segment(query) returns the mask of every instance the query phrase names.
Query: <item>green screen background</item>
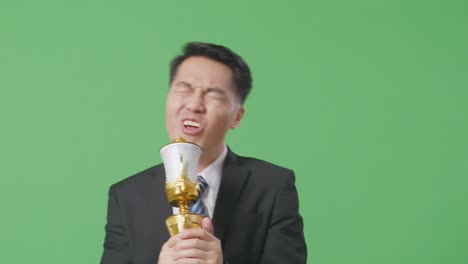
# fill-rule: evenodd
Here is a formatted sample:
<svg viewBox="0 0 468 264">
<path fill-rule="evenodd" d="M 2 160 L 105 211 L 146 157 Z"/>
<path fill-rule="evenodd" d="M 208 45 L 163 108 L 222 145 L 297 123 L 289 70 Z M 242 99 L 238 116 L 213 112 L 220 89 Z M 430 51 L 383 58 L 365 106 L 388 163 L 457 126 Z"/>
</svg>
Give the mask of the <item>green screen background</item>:
<svg viewBox="0 0 468 264">
<path fill-rule="evenodd" d="M 247 111 L 240 128 L 229 133 L 228 144 L 238 154 L 258 157 L 295 170 L 309 254 L 308 263 L 326 264 L 343 263 L 468 263 L 468 2 L 464 1 L 369 1 L 230 1 L 15 1 L 5 1 L 0 3 L 0 248 L 2 263 L 98 263 L 102 251 L 108 187 L 113 183 L 160 162 L 159 148 L 168 142 L 164 126 L 164 107 L 168 81 L 168 63 L 187 41 L 204 41 L 227 45 L 245 58 L 253 70 L 254 88 L 246 104 Z"/>
</svg>

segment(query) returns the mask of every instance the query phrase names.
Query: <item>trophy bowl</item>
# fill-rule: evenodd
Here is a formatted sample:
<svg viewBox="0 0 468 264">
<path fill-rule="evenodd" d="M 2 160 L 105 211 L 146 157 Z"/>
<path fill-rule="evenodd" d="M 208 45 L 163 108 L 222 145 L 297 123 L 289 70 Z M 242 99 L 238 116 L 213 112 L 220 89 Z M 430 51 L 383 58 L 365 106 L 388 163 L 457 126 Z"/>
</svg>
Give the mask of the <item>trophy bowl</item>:
<svg viewBox="0 0 468 264">
<path fill-rule="evenodd" d="M 194 228 L 201 228 L 201 224 L 203 216 L 189 212 L 189 206 L 197 201 L 199 188 L 197 173 L 199 160 L 202 152 L 200 147 L 194 143 L 188 142 L 184 138 L 179 138 L 161 148 L 160 152 L 164 165 L 166 176 L 165 190 L 167 199 L 170 205 L 180 209 L 180 213 L 169 216 L 166 220 L 166 225 L 171 236 L 179 233 L 184 230 Z"/>
</svg>

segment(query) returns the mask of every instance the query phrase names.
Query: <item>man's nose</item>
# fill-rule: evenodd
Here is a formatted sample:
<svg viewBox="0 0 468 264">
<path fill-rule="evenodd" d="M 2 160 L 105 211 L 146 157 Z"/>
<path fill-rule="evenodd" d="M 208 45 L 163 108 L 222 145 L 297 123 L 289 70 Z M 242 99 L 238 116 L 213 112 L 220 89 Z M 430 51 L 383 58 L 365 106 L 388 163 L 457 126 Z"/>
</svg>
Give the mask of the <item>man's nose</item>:
<svg viewBox="0 0 468 264">
<path fill-rule="evenodd" d="M 205 111 L 205 108 L 203 94 L 197 93 L 194 94 L 194 95 L 189 98 L 187 103 L 186 106 L 187 109 L 193 112 L 201 112 Z"/>
</svg>

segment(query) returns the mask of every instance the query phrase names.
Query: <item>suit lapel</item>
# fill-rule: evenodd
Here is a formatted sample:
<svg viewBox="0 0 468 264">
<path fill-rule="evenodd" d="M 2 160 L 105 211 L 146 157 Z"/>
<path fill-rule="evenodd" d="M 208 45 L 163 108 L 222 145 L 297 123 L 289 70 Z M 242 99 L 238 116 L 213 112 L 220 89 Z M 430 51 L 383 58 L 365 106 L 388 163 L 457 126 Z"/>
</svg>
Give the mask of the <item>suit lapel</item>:
<svg viewBox="0 0 468 264">
<path fill-rule="evenodd" d="M 150 209 L 153 213 L 153 221 L 156 221 L 152 225 L 155 229 L 155 233 L 159 235 L 160 241 L 165 241 L 169 238 L 169 234 L 166 227 L 165 221 L 167 217 L 173 214 L 172 208 L 167 201 L 165 189 L 165 173 L 163 165 L 158 165 L 154 171 L 150 197 Z"/>
<path fill-rule="evenodd" d="M 232 214 L 235 210 L 236 205 L 244 186 L 247 181 L 249 174 L 249 170 L 241 166 L 239 157 L 228 149 L 228 154 L 224 163 L 223 172 L 213 217 L 213 221 L 215 236 L 223 243 L 225 233 L 229 228 L 232 218 Z"/>
</svg>

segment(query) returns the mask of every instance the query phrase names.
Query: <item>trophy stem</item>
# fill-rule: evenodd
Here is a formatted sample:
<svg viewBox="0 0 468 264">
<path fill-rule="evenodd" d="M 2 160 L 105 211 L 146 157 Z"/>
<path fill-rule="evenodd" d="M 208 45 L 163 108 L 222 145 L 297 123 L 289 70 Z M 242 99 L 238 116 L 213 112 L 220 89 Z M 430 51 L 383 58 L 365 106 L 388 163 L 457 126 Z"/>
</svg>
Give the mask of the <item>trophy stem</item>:
<svg viewBox="0 0 468 264">
<path fill-rule="evenodd" d="M 181 214 L 185 214 L 189 213 L 189 207 L 186 201 L 180 201 L 179 205 L 180 211 Z"/>
</svg>

